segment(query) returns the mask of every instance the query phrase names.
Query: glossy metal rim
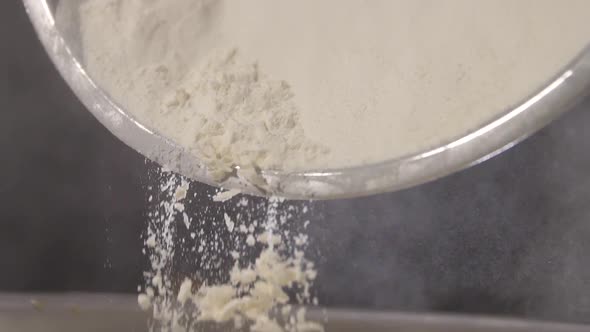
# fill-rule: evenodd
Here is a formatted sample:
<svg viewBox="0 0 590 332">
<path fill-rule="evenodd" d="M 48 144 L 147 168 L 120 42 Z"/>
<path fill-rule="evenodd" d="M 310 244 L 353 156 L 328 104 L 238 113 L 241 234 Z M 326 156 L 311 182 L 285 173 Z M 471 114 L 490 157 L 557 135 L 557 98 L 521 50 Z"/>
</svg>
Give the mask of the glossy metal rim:
<svg viewBox="0 0 590 332">
<path fill-rule="evenodd" d="M 237 177 L 231 177 L 221 184 L 214 183 L 199 160 L 174 143 L 142 125 L 113 102 L 89 77 L 56 28 L 52 12 L 45 0 L 24 0 L 25 7 L 43 45 L 61 74 L 78 97 L 99 121 L 122 141 L 147 157 L 179 173 L 201 182 L 230 189 L 237 188 L 246 193 L 261 195 L 272 194 L 294 199 L 329 199 L 355 197 L 403 189 L 434 180 L 486 160 L 508 149 L 549 123 L 567 110 L 590 92 L 590 52 L 588 48 L 546 85 L 519 105 L 508 110 L 503 114 L 480 128 L 447 143 L 424 152 L 371 165 L 331 170 L 323 170 L 295 173 L 283 173 L 275 171 L 263 171 L 261 177 L 265 180 L 254 185 Z"/>
<path fill-rule="evenodd" d="M 334 327 L 344 327 L 348 331 L 414 331 L 419 330 L 435 332 L 449 331 L 494 332 L 579 332 L 588 331 L 589 326 L 585 325 L 506 318 L 471 315 L 393 312 L 381 311 L 368 311 L 345 309 L 333 309 L 309 308 L 308 317 L 313 320 L 320 321 L 327 320 L 329 330 Z M 30 314 L 29 319 L 38 319 L 42 320 L 49 315 L 54 315 L 63 319 L 78 319 L 93 315 L 102 315 L 107 317 L 116 313 L 122 314 L 123 320 L 141 322 L 147 320 L 148 316 L 139 309 L 136 296 L 127 294 L 105 293 L 98 294 L 82 293 L 43 294 L 26 293 L 4 294 L 0 293 L 0 326 L 3 321 L 3 315 L 7 318 Z"/>
</svg>

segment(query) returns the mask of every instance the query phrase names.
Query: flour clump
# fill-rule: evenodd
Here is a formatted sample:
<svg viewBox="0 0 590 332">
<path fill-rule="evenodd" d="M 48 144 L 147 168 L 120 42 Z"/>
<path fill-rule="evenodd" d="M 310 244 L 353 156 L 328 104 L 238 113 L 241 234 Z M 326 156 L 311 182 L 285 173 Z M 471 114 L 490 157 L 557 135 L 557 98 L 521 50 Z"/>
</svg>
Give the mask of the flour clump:
<svg viewBox="0 0 590 332">
<path fill-rule="evenodd" d="M 206 165 L 211 177 L 216 181 L 221 181 L 239 168 L 241 173 L 247 177 L 261 169 L 273 170 L 300 169 L 327 151 L 326 147 L 311 140 L 305 136 L 291 86 L 284 80 L 267 75 L 256 59 L 245 56 L 238 48 L 226 42 L 215 32 L 222 18 L 220 13 L 225 5 L 223 1 L 207 0 L 142 1 L 136 0 L 94 0 L 83 3 L 80 10 L 85 61 L 92 75 L 107 92 L 142 122 L 169 138 L 197 157 Z"/>
<path fill-rule="evenodd" d="M 179 141 L 203 159 L 217 180 L 232 172 L 234 165 L 243 168 L 280 169 L 287 158 L 292 165 L 301 168 L 320 153 L 320 148 L 307 140 L 299 123 L 297 110 L 293 100 L 293 93 L 286 82 L 268 79 L 259 69 L 257 64 L 242 61 L 237 49 L 215 52 L 206 60 L 206 64 L 194 72 L 189 73 L 181 83 L 164 97 L 161 109 L 168 117 L 181 117 L 194 126 L 195 131 L 182 132 Z"/>
</svg>

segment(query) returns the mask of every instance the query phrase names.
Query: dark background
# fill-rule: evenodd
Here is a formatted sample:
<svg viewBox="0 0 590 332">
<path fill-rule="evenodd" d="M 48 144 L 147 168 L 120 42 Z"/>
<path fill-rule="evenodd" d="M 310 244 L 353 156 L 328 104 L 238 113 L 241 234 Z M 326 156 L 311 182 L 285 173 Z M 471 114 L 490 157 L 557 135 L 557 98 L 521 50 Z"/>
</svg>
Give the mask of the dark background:
<svg viewBox="0 0 590 332">
<path fill-rule="evenodd" d="M 330 306 L 413 311 L 442 311 L 493 314 L 590 323 L 590 150 L 590 105 L 588 101 L 517 147 L 481 165 L 432 183 L 400 192 L 359 199 L 312 203 L 315 217 L 309 230 L 313 252 L 317 252 L 320 272 L 316 286 L 322 303 Z M 0 292 L 53 292 L 76 291 L 133 293 L 141 279 L 141 272 L 145 267 L 140 236 L 146 225 L 147 186 L 155 166 L 116 139 L 88 113 L 58 75 L 37 40 L 20 1 L 0 1 L 0 39 L 3 43 L 0 61 Z M 196 190 L 209 190 L 205 185 L 195 185 Z"/>
</svg>

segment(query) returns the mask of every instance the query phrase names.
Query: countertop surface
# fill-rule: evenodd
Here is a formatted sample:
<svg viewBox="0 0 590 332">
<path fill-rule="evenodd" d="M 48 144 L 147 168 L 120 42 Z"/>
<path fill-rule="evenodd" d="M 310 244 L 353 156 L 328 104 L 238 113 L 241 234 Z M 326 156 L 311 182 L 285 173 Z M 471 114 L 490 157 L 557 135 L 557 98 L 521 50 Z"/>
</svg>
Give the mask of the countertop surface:
<svg viewBox="0 0 590 332">
<path fill-rule="evenodd" d="M 474 313 L 590 323 L 590 142 L 590 103 L 589 99 L 548 127 L 514 148 L 489 161 L 438 181 L 399 192 L 355 199 L 311 203 L 314 213 L 308 231 L 313 255 L 317 256 L 319 274 L 316 286 L 322 304 L 332 307 L 349 307 L 369 309 Z M 19 0 L 0 1 L 0 37 L 5 42 L 0 57 L 0 261 L 0 292 L 55 292 L 76 291 L 133 293 L 141 282 L 146 261 L 141 252 L 143 242 L 140 237 L 146 226 L 147 187 L 154 184 L 151 175 L 157 167 L 116 139 L 88 113 L 58 75 L 37 40 Z M 195 191 L 211 191 L 206 185 L 194 184 Z"/>
</svg>

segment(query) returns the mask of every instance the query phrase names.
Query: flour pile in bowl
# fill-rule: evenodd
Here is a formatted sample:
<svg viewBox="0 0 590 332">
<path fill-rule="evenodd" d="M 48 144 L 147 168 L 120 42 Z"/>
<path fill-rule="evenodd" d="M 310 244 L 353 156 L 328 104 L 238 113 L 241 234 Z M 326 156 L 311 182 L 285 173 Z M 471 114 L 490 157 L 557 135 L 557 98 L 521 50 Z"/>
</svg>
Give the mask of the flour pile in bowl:
<svg viewBox="0 0 590 332">
<path fill-rule="evenodd" d="M 415 153 L 459 137 L 489 121 L 534 93 L 580 52 L 588 41 L 590 2 L 583 0 L 557 1 L 553 0 L 485 1 L 455 0 L 434 1 L 416 0 L 309 0 L 287 1 L 263 0 L 238 1 L 220 0 L 88 0 L 79 7 L 85 66 L 92 78 L 139 121 L 189 150 L 203 160 L 217 179 L 222 178 L 234 167 L 291 171 L 337 168 L 364 165 Z"/>
</svg>

